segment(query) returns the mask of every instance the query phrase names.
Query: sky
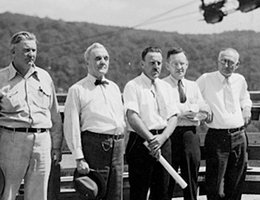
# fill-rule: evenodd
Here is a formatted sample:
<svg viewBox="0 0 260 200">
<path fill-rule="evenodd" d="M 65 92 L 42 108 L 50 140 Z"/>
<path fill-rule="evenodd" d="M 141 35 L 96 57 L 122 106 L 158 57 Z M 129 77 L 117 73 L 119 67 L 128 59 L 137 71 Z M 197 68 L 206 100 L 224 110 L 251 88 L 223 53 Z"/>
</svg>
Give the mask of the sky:
<svg viewBox="0 0 260 200">
<path fill-rule="evenodd" d="M 9 12 L 35 16 L 43 18 L 46 17 L 57 20 L 84 22 L 106 25 L 110 25 L 124 27 L 129 27 L 139 29 L 154 30 L 172 32 L 178 32 L 182 34 L 204 34 L 219 33 L 224 31 L 239 30 L 252 30 L 260 32 L 260 25 L 259 21 L 260 17 L 260 8 L 254 10 L 246 13 L 243 13 L 239 11 L 233 12 L 224 17 L 223 22 L 212 24 L 207 24 L 203 18 L 203 13 L 199 8 L 201 4 L 201 0 L 0 0 L 0 13 Z M 226 7 L 228 10 L 238 5 L 236 0 L 228 0 Z M 206 4 L 212 3 L 219 0 L 205 0 Z"/>
</svg>

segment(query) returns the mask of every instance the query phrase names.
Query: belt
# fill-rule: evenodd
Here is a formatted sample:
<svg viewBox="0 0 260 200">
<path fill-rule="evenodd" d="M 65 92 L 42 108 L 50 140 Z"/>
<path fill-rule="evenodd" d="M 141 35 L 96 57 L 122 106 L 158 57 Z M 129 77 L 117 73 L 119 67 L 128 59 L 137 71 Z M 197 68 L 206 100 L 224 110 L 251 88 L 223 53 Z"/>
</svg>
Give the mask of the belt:
<svg viewBox="0 0 260 200">
<path fill-rule="evenodd" d="M 215 132 L 225 132 L 229 134 L 237 132 L 239 132 L 245 129 L 245 127 L 243 126 L 236 128 L 225 129 L 221 129 L 209 128 L 210 129 Z"/>
<path fill-rule="evenodd" d="M 164 131 L 164 127 L 163 129 L 155 129 L 149 130 L 153 135 L 157 135 L 162 133 Z"/>
<path fill-rule="evenodd" d="M 36 133 L 40 133 L 45 132 L 49 129 L 41 128 L 13 128 L 2 126 L 0 126 L 0 128 L 8 130 L 15 132 L 23 132 Z"/>
<path fill-rule="evenodd" d="M 86 134 L 86 135 L 98 137 L 102 138 L 106 138 L 106 139 L 110 138 L 114 140 L 119 140 L 124 138 L 124 134 L 113 134 L 115 135 L 109 134 L 97 133 L 89 131 L 83 131 L 82 134 Z"/>
</svg>

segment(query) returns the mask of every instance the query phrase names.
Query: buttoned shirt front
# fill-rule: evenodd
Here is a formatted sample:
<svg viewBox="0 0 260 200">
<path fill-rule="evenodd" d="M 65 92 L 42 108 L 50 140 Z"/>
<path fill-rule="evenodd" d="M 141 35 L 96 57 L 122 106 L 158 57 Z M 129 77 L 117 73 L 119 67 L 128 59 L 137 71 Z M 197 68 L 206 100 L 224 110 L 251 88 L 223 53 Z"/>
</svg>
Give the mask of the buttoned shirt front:
<svg viewBox="0 0 260 200">
<path fill-rule="evenodd" d="M 179 97 L 178 86 L 178 80 L 175 79 L 170 75 L 166 77 L 163 80 L 170 84 L 174 92 L 175 100 L 177 101 L 178 107 L 180 111 L 180 117 L 179 116 L 177 125 L 180 126 L 196 126 L 200 124 L 200 120 L 190 120 L 181 116 L 184 113 L 190 111 L 196 112 L 201 111 L 209 112 L 209 108 L 207 104 L 205 102 L 202 96 L 199 88 L 196 82 L 195 81 L 191 81 L 184 78 L 181 80 L 184 87 L 184 91 L 187 99 L 185 103 L 180 103 Z"/>
<path fill-rule="evenodd" d="M 236 128 L 244 125 L 244 122 L 241 109 L 248 107 L 251 108 L 252 104 L 249 93 L 247 89 L 247 84 L 243 76 L 234 72 L 229 78 L 229 81 L 232 89 L 234 100 L 234 104 L 235 112 L 232 113 L 227 111 L 224 101 L 224 95 L 225 77 L 218 71 L 214 72 L 208 73 L 202 75 L 197 81 L 198 84 L 201 91 L 202 95 L 207 103 L 210 107 L 213 113 L 213 121 L 207 125 L 211 128 L 221 129 L 232 128 Z"/>
<path fill-rule="evenodd" d="M 92 132 L 112 135 L 119 134 L 124 134 L 125 125 L 124 114 L 124 109 L 123 107 L 121 93 L 117 85 L 113 82 L 109 80 L 105 79 L 108 83 L 104 85 L 96 85 L 94 84 L 96 80 L 92 75 L 88 74 L 86 77 L 75 84 L 69 89 L 65 105 L 64 116 L 65 114 L 64 123 L 64 132 L 66 139 L 67 143 L 69 147 L 76 159 L 83 158 L 83 155 L 81 143 L 81 132 L 88 130 Z"/>
<path fill-rule="evenodd" d="M 53 148 L 60 148 L 62 140 L 62 129 L 61 118 L 59 113 L 55 90 L 53 82 L 49 74 L 44 70 L 36 66 L 31 67 L 25 76 L 22 76 L 15 68 L 12 63 L 10 65 L 0 71 L 0 91 L 4 97 L 1 99 L 0 120 L 0 126 L 15 128 L 43 128 L 50 129 L 53 143 Z"/>
<path fill-rule="evenodd" d="M 179 113 L 177 106 L 174 102 L 177 102 L 174 99 L 174 95 L 172 90 L 169 84 L 157 78 L 155 81 L 158 86 L 165 103 L 167 109 L 167 113 L 165 118 L 160 115 L 156 103 L 153 85 L 151 80 L 143 73 L 141 75 L 130 81 L 126 84 L 123 95 L 124 99 L 125 110 L 131 110 L 137 113 L 143 121 L 149 130 L 154 129 L 161 129 L 167 127 L 167 119 L 176 114 Z M 133 131 L 133 130 L 129 124 L 128 130 Z"/>
</svg>

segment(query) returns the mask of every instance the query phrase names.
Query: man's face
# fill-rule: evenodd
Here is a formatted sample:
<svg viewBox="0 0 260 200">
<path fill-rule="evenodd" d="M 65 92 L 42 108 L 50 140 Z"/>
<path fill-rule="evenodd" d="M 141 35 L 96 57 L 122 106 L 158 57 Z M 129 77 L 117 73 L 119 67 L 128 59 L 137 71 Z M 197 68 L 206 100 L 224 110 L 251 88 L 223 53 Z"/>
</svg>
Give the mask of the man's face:
<svg viewBox="0 0 260 200">
<path fill-rule="evenodd" d="M 150 52 L 145 56 L 145 60 L 143 61 L 142 62 L 142 67 L 144 74 L 152 80 L 153 80 L 159 77 L 162 67 L 162 57 L 161 53 L 157 52 Z"/>
<path fill-rule="evenodd" d="M 15 66 L 19 69 L 20 67 L 25 68 L 30 68 L 34 63 L 36 59 L 37 53 L 37 46 L 36 41 L 32 40 L 22 40 L 20 43 L 16 44 L 14 49 L 12 52 L 13 59 Z"/>
<path fill-rule="evenodd" d="M 88 62 L 87 61 L 88 68 L 88 72 L 92 75 L 97 78 L 99 78 L 103 76 L 108 72 L 109 66 L 109 57 L 108 53 L 106 49 L 102 47 L 98 47 L 91 50 Z"/>
<path fill-rule="evenodd" d="M 179 80 L 183 78 L 185 76 L 187 68 L 188 68 L 188 61 L 184 53 L 182 51 L 181 53 L 175 54 L 170 55 L 166 64 L 166 67 L 174 79 Z"/>
<path fill-rule="evenodd" d="M 225 50 L 227 51 L 222 52 L 219 57 L 218 62 L 218 69 L 221 74 L 225 77 L 227 77 L 231 76 L 234 71 L 238 68 L 239 60 L 239 59 L 238 55 L 234 52 L 230 50 Z"/>
</svg>

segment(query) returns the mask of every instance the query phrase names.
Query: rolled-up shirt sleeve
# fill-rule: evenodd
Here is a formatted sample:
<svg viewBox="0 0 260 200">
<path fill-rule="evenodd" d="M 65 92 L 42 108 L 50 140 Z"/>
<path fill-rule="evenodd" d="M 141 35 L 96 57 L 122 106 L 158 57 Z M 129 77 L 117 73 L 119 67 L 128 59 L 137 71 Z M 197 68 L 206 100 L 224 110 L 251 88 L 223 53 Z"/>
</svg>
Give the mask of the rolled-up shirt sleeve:
<svg viewBox="0 0 260 200">
<path fill-rule="evenodd" d="M 80 119 L 80 104 L 79 97 L 80 99 L 79 89 L 76 87 L 71 87 L 68 92 L 68 93 L 65 105 L 64 114 L 64 134 L 67 144 L 75 159 L 77 159 L 84 158 L 82 149 L 81 140 Z"/>
<path fill-rule="evenodd" d="M 240 104 L 242 109 L 247 108 L 245 107 L 251 108 L 252 106 L 252 102 L 250 98 L 250 95 L 248 91 L 248 87 L 246 82 L 244 78 L 243 79 L 243 83 L 241 88 L 240 99 Z"/>
<path fill-rule="evenodd" d="M 173 90 L 170 86 L 169 84 L 169 86 L 168 93 L 170 101 L 168 101 L 167 108 L 168 106 L 167 119 L 168 119 L 175 115 L 179 115 L 181 111 L 180 111 L 179 107 L 177 90 Z"/>
<path fill-rule="evenodd" d="M 197 96 L 196 94 L 197 99 L 197 103 L 199 107 L 199 111 L 203 111 L 209 113 L 211 113 L 210 107 L 209 106 L 205 101 L 200 91 L 200 89 L 198 85 L 197 84 L 196 82 L 196 86 L 194 89 L 195 90 L 196 87 L 196 91 Z"/>
<path fill-rule="evenodd" d="M 131 110 L 139 114 L 140 113 L 140 109 L 139 109 L 137 93 L 136 88 L 134 85 L 134 82 L 129 82 L 125 87 L 123 94 L 123 98 L 124 102 L 125 111 L 130 110 Z"/>
</svg>

